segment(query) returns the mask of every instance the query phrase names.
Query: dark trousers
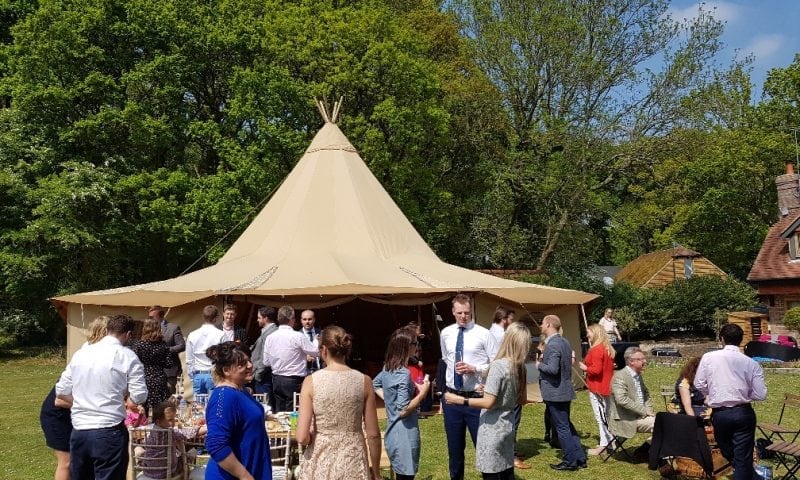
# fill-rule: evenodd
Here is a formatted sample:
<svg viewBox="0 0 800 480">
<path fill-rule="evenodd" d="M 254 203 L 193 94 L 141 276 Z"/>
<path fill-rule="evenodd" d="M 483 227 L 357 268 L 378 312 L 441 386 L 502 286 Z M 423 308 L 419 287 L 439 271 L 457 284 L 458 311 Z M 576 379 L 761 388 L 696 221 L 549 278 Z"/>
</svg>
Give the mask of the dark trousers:
<svg viewBox="0 0 800 480">
<path fill-rule="evenodd" d="M 444 419 L 444 425 L 447 443 L 449 459 L 449 470 L 451 480 L 462 480 L 464 477 L 464 450 L 466 446 L 466 431 L 468 429 L 474 446 L 476 443 L 480 410 L 476 408 L 472 408 L 461 405 L 449 405 L 442 401 L 442 408 Z"/>
<path fill-rule="evenodd" d="M 515 476 L 514 475 L 514 471 L 513 467 L 504 471 L 495 473 L 482 473 L 482 480 L 514 480 Z"/>
<path fill-rule="evenodd" d="M 261 394 L 266 394 L 268 399 L 268 403 L 273 411 L 277 411 L 276 409 L 274 393 L 273 385 L 272 380 L 272 375 L 270 375 L 265 377 L 263 381 L 260 382 L 255 380 L 253 381 L 253 385 L 254 393 Z"/>
<path fill-rule="evenodd" d="M 723 456 L 733 464 L 734 471 L 733 480 L 743 480 L 760 479 L 753 467 L 753 454 L 755 442 L 756 415 L 749 403 L 738 407 L 719 409 L 713 409 L 711 418 L 714 429 L 714 436 Z"/>
<path fill-rule="evenodd" d="M 129 438 L 127 428 L 122 423 L 114 427 L 86 430 L 73 429 L 70 441 L 70 478 L 85 480 L 125 480 L 129 458 L 128 448 Z"/>
<path fill-rule="evenodd" d="M 294 407 L 294 393 L 299 393 L 301 389 L 303 381 L 305 377 L 299 376 L 282 376 L 273 374 L 273 396 L 275 400 L 275 411 L 293 411 Z"/>
<path fill-rule="evenodd" d="M 177 377 L 177 376 L 172 377 L 167 375 L 166 379 L 169 393 L 172 395 L 176 393 Z"/>
<path fill-rule="evenodd" d="M 551 419 L 559 440 L 563 455 L 563 461 L 569 465 L 574 466 L 581 462 L 586 462 L 586 455 L 580 443 L 579 437 L 570 420 L 570 414 L 571 402 L 557 402 L 545 401 L 546 407 Z"/>
</svg>

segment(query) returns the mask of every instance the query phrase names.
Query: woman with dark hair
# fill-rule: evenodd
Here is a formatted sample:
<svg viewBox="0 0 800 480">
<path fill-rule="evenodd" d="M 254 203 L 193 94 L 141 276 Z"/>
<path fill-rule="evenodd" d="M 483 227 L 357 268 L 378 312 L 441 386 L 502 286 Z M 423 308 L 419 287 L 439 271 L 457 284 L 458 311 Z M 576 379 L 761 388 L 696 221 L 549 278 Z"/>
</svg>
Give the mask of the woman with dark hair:
<svg viewBox="0 0 800 480">
<path fill-rule="evenodd" d="M 206 480 L 229 479 L 262 480 L 271 480 L 272 476 L 269 443 L 264 424 L 264 408 L 249 392 L 245 387 L 253 378 L 253 367 L 248 355 L 242 346 L 230 341 L 208 348 L 206 354 L 213 364 L 212 376 L 215 386 L 210 395 L 206 410 L 206 417 L 208 432 L 206 439 L 206 447 L 211 457 L 206 469 Z"/>
<path fill-rule="evenodd" d="M 385 447 L 397 480 L 412 480 L 418 471 L 420 451 L 420 436 L 418 422 L 417 408 L 425 397 L 431 384 L 423 377 L 420 384 L 412 380 L 409 370 L 406 366 L 410 357 L 415 353 L 417 345 L 416 331 L 403 326 L 392 334 L 386 353 L 384 368 L 372 382 L 378 396 L 384 399 L 387 417 L 387 426 L 384 438 Z"/>
<path fill-rule="evenodd" d="M 370 378 L 346 365 L 345 360 L 352 348 L 352 338 L 340 326 L 329 326 L 323 330 L 320 336 L 320 357 L 327 365 L 304 379 L 300 395 L 300 408 L 296 436 L 299 444 L 306 445 L 300 467 L 299 480 L 330 479 L 380 480 L 379 467 L 381 448 L 374 393 Z M 370 462 L 368 463 L 364 432 L 369 443 Z"/>
<path fill-rule="evenodd" d="M 146 413 L 150 411 L 170 397 L 165 368 L 172 366 L 169 349 L 163 339 L 160 321 L 155 319 L 144 320 L 141 338 L 133 345 L 132 349 L 144 366 L 145 380 L 148 392 L 147 402 L 144 406 Z"/>
<path fill-rule="evenodd" d="M 476 467 L 481 473 L 484 480 L 514 480 L 515 423 L 514 414 L 515 407 L 526 402 L 526 372 L 524 364 L 530 347 L 530 332 L 522 322 L 514 322 L 508 326 L 494 361 L 490 363 L 484 388 L 484 396 L 480 398 L 466 398 L 450 392 L 445 393 L 444 398 L 448 404 L 461 405 L 481 409 L 476 448 Z"/>
<path fill-rule="evenodd" d="M 675 385 L 675 392 L 672 402 L 678 413 L 694 416 L 706 416 L 708 413 L 708 407 L 705 403 L 705 396 L 695 388 L 694 381 L 701 358 L 699 357 L 693 357 L 687 361 L 681 370 Z"/>
</svg>

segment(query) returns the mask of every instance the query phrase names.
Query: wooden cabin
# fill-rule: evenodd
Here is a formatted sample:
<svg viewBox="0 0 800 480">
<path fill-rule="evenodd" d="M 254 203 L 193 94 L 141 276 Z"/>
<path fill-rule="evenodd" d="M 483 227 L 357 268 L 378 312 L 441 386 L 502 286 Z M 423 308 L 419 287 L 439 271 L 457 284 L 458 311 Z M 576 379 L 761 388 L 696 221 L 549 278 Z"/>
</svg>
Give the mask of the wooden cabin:
<svg viewBox="0 0 800 480">
<path fill-rule="evenodd" d="M 674 248 L 662 250 L 642 255 L 630 262 L 621 269 L 614 278 L 615 282 L 624 282 L 639 287 L 662 287 L 680 278 L 687 279 L 697 275 L 715 275 L 723 277 L 728 276 L 725 272 L 699 253 L 681 246 L 677 246 Z"/>
</svg>

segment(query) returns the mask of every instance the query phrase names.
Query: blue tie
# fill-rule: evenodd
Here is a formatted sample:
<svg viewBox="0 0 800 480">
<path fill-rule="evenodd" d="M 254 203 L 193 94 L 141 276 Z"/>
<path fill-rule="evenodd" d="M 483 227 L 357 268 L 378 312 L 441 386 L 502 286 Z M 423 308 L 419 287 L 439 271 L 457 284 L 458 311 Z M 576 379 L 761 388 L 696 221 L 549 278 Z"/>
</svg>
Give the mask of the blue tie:
<svg viewBox="0 0 800 480">
<path fill-rule="evenodd" d="M 459 330 L 456 343 L 455 357 L 456 361 L 454 364 L 460 361 L 464 362 L 463 361 L 463 354 L 464 332 L 464 327 L 459 327 Z M 463 389 L 463 375 L 454 372 L 454 385 L 455 389 L 459 391 Z"/>
</svg>

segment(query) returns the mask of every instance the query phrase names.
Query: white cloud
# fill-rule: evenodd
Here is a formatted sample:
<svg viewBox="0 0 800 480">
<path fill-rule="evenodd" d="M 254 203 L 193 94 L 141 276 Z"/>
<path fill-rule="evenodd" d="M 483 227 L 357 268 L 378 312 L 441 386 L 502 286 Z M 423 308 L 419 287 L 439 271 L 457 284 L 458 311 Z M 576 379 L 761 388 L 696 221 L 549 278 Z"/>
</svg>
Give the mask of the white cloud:
<svg viewBox="0 0 800 480">
<path fill-rule="evenodd" d="M 729 24 L 739 18 L 742 12 L 741 6 L 731 2 L 721 1 L 709 1 L 707 2 L 702 2 L 691 5 L 684 8 L 676 8 L 670 7 L 668 12 L 673 19 L 677 21 L 688 20 L 693 19 L 697 17 L 701 8 L 705 11 L 711 13 L 715 19 L 725 22 Z"/>
<path fill-rule="evenodd" d="M 746 53 L 751 53 L 755 56 L 757 60 L 763 60 L 771 56 L 780 51 L 781 47 L 786 43 L 786 36 L 779 34 L 766 34 L 755 36 L 748 45 L 741 50 Z"/>
</svg>

